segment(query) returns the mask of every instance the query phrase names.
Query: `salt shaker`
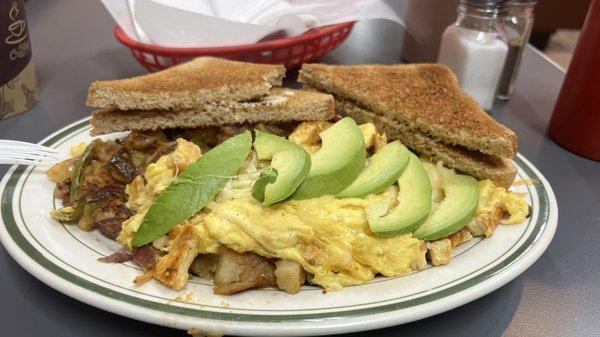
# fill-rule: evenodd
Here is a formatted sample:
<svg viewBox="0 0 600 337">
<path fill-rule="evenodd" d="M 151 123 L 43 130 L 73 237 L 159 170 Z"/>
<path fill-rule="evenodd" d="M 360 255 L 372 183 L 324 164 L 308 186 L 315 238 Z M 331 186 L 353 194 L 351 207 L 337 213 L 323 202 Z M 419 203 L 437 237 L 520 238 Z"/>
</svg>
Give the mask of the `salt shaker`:
<svg viewBox="0 0 600 337">
<path fill-rule="evenodd" d="M 505 17 L 503 25 L 507 34 L 508 42 L 508 51 L 505 63 L 498 87 L 497 99 L 507 100 L 510 98 L 520 65 L 522 54 L 531 34 L 534 20 L 534 10 L 537 0 L 512 0 L 510 4 L 509 14 Z"/>
<path fill-rule="evenodd" d="M 471 96 L 486 110 L 490 110 L 494 102 L 500 78 L 508 51 L 508 40 L 502 22 L 508 11 L 508 0 L 461 0 L 458 9 L 458 17 L 456 22 L 448 27 L 443 35 L 437 62 L 449 67 L 456 74 L 460 87 Z"/>
</svg>

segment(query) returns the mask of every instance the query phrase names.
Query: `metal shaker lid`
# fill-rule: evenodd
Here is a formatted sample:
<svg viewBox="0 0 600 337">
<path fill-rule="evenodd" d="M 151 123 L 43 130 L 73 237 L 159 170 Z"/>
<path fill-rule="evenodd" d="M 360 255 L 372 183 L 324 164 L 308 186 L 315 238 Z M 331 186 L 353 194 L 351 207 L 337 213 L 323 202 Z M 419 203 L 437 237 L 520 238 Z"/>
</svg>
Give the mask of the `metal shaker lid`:
<svg viewBox="0 0 600 337">
<path fill-rule="evenodd" d="M 497 8 L 501 8 L 505 7 L 509 4 L 510 0 L 461 0 L 461 3 L 464 4 L 477 7 L 492 9 Z"/>
</svg>

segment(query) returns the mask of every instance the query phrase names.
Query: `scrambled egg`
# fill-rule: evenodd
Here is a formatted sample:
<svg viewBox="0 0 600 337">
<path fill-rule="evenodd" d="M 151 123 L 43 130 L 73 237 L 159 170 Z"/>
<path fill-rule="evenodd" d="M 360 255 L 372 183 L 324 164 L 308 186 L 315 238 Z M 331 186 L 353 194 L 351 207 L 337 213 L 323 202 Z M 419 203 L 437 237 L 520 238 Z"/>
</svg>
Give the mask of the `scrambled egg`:
<svg viewBox="0 0 600 337">
<path fill-rule="evenodd" d="M 306 200 L 290 200 L 266 207 L 251 197 L 251 188 L 266 164 L 259 162 L 254 154 L 248 158 L 245 168 L 200 212 L 183 224 L 193 224 L 194 245 L 198 245 L 196 253 L 219 253 L 224 246 L 239 253 L 252 252 L 265 257 L 296 261 L 311 275 L 310 282 L 321 286 L 328 290 L 336 290 L 346 286 L 365 283 L 373 279 L 375 275 L 396 276 L 422 269 L 426 266 L 425 254 L 427 249 L 425 243 L 409 234 L 385 238 L 372 235 L 367 220 L 373 216 L 383 216 L 396 206 L 398 189 L 395 185 L 381 193 L 363 198 L 338 199 L 328 196 Z M 124 223 L 118 241 L 129 248 L 134 234 L 139 227 L 148 209 L 158 194 L 168 186 L 178 174 L 200 157 L 200 149 L 192 143 L 179 139 L 175 151 L 162 157 L 155 163 L 149 166 L 143 178 L 139 176 L 126 187 L 129 198 L 127 206 L 135 212 L 134 216 Z M 480 182 L 481 191 L 477 215 L 488 213 L 500 207 L 511 215 L 502 223 L 521 223 L 528 214 L 528 206 L 522 198 L 486 180 Z M 432 181 L 434 209 L 443 199 L 443 176 L 454 171 L 423 160 Z M 385 142 L 370 124 L 360 126 L 367 144 L 376 148 L 377 143 Z M 296 140 L 306 147 L 315 146 L 313 138 L 317 130 L 306 128 L 304 134 L 297 134 Z M 156 241 L 169 241 L 164 237 Z"/>
<path fill-rule="evenodd" d="M 310 154 L 317 152 L 320 148 L 320 133 L 332 125 L 328 122 L 303 122 L 295 128 L 294 132 L 289 135 L 288 139 L 293 142 L 301 146 Z M 377 150 L 384 145 L 387 144 L 387 138 L 385 135 L 378 132 L 374 124 L 370 123 L 360 124 L 359 126 L 364 139 L 366 149 L 373 147 Z"/>
<path fill-rule="evenodd" d="M 524 222 L 529 213 L 529 206 L 523 198 L 511 192 L 504 188 L 497 186 L 488 179 L 479 181 L 480 192 L 479 201 L 476 216 L 488 213 L 498 213 L 500 218 L 499 222 L 502 224 L 518 224 Z M 435 164 L 422 157 L 421 159 L 428 173 L 432 187 L 432 212 L 444 198 L 443 183 L 444 175 L 455 174 L 454 169 L 449 169 L 443 166 L 441 162 Z M 507 213 L 509 218 L 502 218 L 503 213 Z"/>
<path fill-rule="evenodd" d="M 390 238 L 381 238 L 371 235 L 366 214 L 385 214 L 395 206 L 397 188 L 393 187 L 379 194 L 362 199 L 357 198 L 340 200 L 330 196 L 307 200 L 282 202 L 267 208 L 250 196 L 252 185 L 259 176 L 262 165 L 254 155 L 249 158 L 243 171 L 229 183 L 205 209 L 187 222 L 194 225 L 199 253 L 218 253 L 223 245 L 240 253 L 253 252 L 266 257 L 287 259 L 299 262 L 305 270 L 313 275 L 311 282 L 318 284 L 329 290 L 335 290 L 346 286 L 365 283 L 371 280 L 379 273 L 388 276 L 402 275 L 425 267 L 425 244 L 409 234 Z M 159 159 L 156 163 L 149 166 L 143 178 L 139 176 L 127 186 L 128 206 L 135 211 L 135 215 L 123 224 L 118 242 L 130 247 L 133 236 L 154 199 L 174 180 L 178 173 L 195 161 L 200 155 L 199 149 L 189 142 L 178 140 L 178 146 L 174 152 Z"/>
<path fill-rule="evenodd" d="M 386 196 L 386 192 L 363 199 L 335 199 L 332 195 L 308 200 L 288 201 L 266 207 L 250 197 L 232 199 L 221 203 L 213 202 L 206 207 L 207 213 L 201 213 L 191 221 L 197 223 L 203 238 L 201 253 L 215 253 L 214 240 L 240 253 L 250 251 L 266 257 L 288 259 L 300 263 L 305 270 L 313 275 L 311 282 L 322 286 L 328 290 L 336 290 L 346 286 L 369 282 L 378 273 L 388 276 L 402 275 L 425 267 L 425 245 L 422 241 L 412 238 L 411 234 L 387 238 L 372 236 L 367 221 L 366 208 L 371 204 L 379 203 Z M 213 240 L 206 240 L 210 236 Z"/>
<path fill-rule="evenodd" d="M 160 157 L 158 161 L 148 166 L 143 177 L 139 175 L 129 184 L 126 187 L 126 192 L 129 196 L 126 206 L 136 214 L 122 224 L 122 229 L 117 241 L 131 249 L 131 241 L 135 233 L 141 224 L 146 213 L 152 203 L 155 199 L 163 190 L 169 186 L 176 176 L 197 160 L 201 155 L 201 151 L 199 147 L 192 143 L 182 139 L 178 139 L 176 149 L 169 154 Z"/>
<path fill-rule="evenodd" d="M 508 213 L 509 217 L 500 220 L 500 224 L 518 224 L 524 222 L 529 213 L 529 207 L 523 198 L 501 187 L 496 186 L 489 180 L 484 180 L 479 182 L 480 188 L 480 198 L 477 213 L 479 214 L 489 212 L 493 212 L 494 208 L 498 207 L 503 211 Z"/>
</svg>

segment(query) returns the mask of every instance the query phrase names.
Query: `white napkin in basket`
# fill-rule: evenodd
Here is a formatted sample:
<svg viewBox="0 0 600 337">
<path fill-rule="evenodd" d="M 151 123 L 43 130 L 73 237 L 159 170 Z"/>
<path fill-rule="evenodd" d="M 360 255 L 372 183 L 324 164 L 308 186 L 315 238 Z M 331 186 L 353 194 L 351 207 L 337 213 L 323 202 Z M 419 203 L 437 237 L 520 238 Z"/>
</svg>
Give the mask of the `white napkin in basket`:
<svg viewBox="0 0 600 337">
<path fill-rule="evenodd" d="M 380 18 L 403 23 L 393 10 L 382 0 L 197 0 L 101 0 L 115 20 L 128 36 L 140 42 L 170 47 L 202 47 L 227 46 L 253 43 L 271 38 L 297 36 L 311 28 L 344 22 Z"/>
</svg>

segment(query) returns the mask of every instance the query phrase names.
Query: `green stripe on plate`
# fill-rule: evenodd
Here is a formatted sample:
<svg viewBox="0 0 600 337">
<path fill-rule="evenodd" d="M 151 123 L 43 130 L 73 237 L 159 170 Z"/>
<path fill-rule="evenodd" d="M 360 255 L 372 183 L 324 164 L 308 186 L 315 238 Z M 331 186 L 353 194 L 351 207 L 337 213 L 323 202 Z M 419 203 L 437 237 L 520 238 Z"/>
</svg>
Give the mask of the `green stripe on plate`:
<svg viewBox="0 0 600 337">
<path fill-rule="evenodd" d="M 539 199 L 533 205 L 539 207 L 539 215 L 531 233 L 519 248 L 501 262 L 477 276 L 445 289 L 406 301 L 367 308 L 314 314 L 266 315 L 241 314 L 217 312 L 206 310 L 179 307 L 151 301 L 117 292 L 84 279 L 60 267 L 42 255 L 24 236 L 19 229 L 14 218 L 12 201 L 18 181 L 26 171 L 26 167 L 20 165 L 10 175 L 1 198 L 1 217 L 9 235 L 19 248 L 38 264 L 57 276 L 79 287 L 114 300 L 149 309 L 167 313 L 214 320 L 274 323 L 290 323 L 303 321 L 348 318 L 389 312 L 408 308 L 423 304 L 456 294 L 488 279 L 501 272 L 524 255 L 543 233 L 549 218 L 549 199 L 546 191 L 541 183 L 534 184 Z M 51 146 L 73 132 L 80 131 L 89 125 L 89 120 L 85 120 L 69 127 L 45 142 L 44 145 Z M 531 178 L 540 181 L 539 176 L 518 156 L 513 162 Z"/>
</svg>

